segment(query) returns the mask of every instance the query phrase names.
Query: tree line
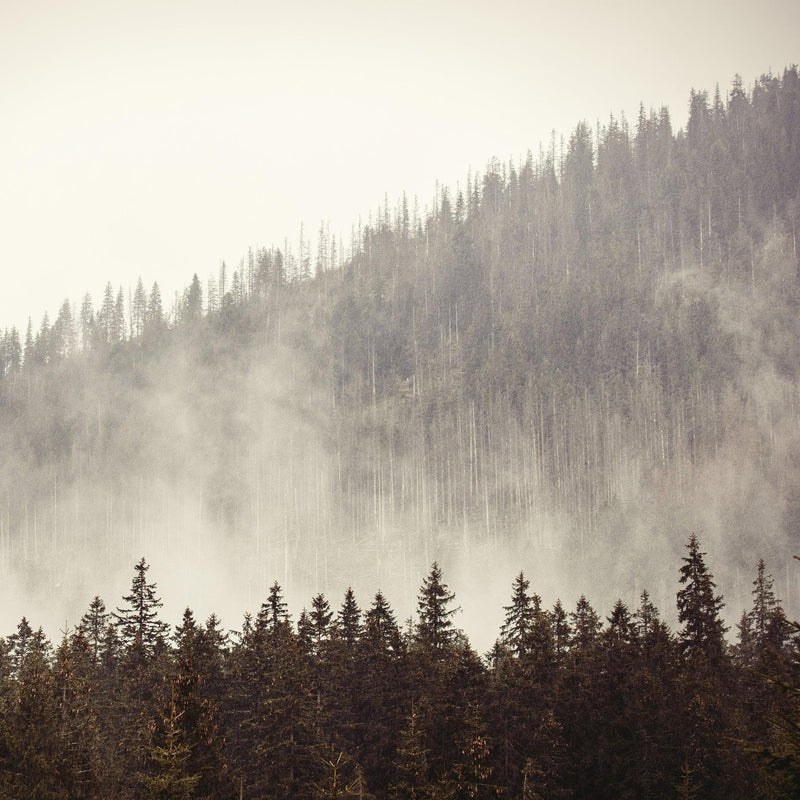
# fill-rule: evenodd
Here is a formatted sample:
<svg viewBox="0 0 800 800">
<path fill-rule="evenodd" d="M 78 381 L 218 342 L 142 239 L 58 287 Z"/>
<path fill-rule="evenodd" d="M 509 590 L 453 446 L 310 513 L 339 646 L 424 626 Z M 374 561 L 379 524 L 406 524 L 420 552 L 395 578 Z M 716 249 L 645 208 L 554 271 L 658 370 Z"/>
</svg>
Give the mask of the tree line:
<svg viewBox="0 0 800 800">
<path fill-rule="evenodd" d="M 159 618 L 160 599 L 144 558 L 136 564 L 130 591 L 114 611 L 96 596 L 74 630 L 66 631 L 56 648 L 23 617 L 15 632 L 0 641 L 0 794 L 5 797 L 314 798 L 769 798 L 796 797 L 800 786 L 798 626 L 788 624 L 763 560 L 758 562 L 751 607 L 741 615 L 735 643 L 729 643 L 721 611 L 724 605 L 697 538 L 691 535 L 678 574 L 677 633 L 668 628 L 645 590 L 635 610 L 618 600 L 604 620 L 583 595 L 570 612 L 558 601 L 548 610 L 523 573 L 514 578 L 499 635 L 490 652 L 480 656 L 456 624 L 455 596 L 435 562 L 419 587 L 417 613 L 402 626 L 382 591 L 363 610 L 350 588 L 337 609 L 318 593 L 294 623 L 276 581 L 255 615 L 245 614 L 240 631 L 225 631 L 214 614 L 201 624 L 188 607 L 173 630 Z"/>
<path fill-rule="evenodd" d="M 129 296 L 108 284 L 98 308 L 89 297 L 23 336 L 7 330 L 0 351 L 0 439 L 7 460 L 0 468 L 0 540 L 13 563 L 27 563 L 39 540 L 94 540 L 106 530 L 158 532 L 158 509 L 175 502 L 174 517 L 194 513 L 240 538 L 274 537 L 273 550 L 292 542 L 299 563 L 314 556 L 319 531 L 342 546 L 353 537 L 399 542 L 409 530 L 448 549 L 463 541 L 547 540 L 550 528 L 593 563 L 590 545 L 614 535 L 634 548 L 643 517 L 653 547 L 665 525 L 687 528 L 705 508 L 709 484 L 722 501 L 711 527 L 748 541 L 752 530 L 762 530 L 770 557 L 777 557 L 800 519 L 797 455 L 800 267 L 796 243 L 800 209 L 800 78 L 794 65 L 779 75 L 763 75 L 749 89 L 737 75 L 728 92 L 691 91 L 687 127 L 674 131 L 668 109 L 641 109 L 635 122 L 613 117 L 597 127 L 584 123 L 517 163 L 492 162 L 457 188 L 439 188 L 431 209 L 402 198 L 394 209 L 386 203 L 353 231 L 348 251 L 321 226 L 315 251 L 304 230 L 297 245 L 250 250 L 232 272 L 225 264 L 204 283 L 195 274 L 183 293 L 169 301 L 140 281 Z M 271 427 L 263 420 L 264 399 L 246 376 L 268 371 L 283 417 Z M 186 451 L 201 454 L 206 473 L 186 476 Z M 733 460 L 744 484 L 718 493 Z M 182 438 L 171 435 L 174 408 L 185 422 Z M 649 521 L 650 509 L 671 504 L 676 512 Z M 161 483 L 171 488 L 163 502 L 151 501 Z"/>
</svg>

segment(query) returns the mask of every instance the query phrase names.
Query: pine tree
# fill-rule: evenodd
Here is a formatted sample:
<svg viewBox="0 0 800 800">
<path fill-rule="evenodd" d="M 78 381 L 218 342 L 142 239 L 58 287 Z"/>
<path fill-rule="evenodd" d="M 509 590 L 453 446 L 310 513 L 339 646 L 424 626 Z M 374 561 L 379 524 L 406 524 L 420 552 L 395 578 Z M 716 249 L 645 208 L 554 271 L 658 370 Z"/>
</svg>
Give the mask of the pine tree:
<svg viewBox="0 0 800 800">
<path fill-rule="evenodd" d="M 188 770 L 191 751 L 185 740 L 186 734 L 182 724 L 183 712 L 177 708 L 174 683 L 171 687 L 169 704 L 161 715 L 160 724 L 155 727 L 147 753 L 149 771 L 140 773 L 140 779 L 147 791 L 147 796 L 157 800 L 188 800 L 193 797 L 195 788 L 200 780 L 200 774 L 193 774 Z"/>
<path fill-rule="evenodd" d="M 197 273 L 194 273 L 190 286 L 186 291 L 185 296 L 182 318 L 186 321 L 196 320 L 202 315 L 202 290 Z"/>
<path fill-rule="evenodd" d="M 714 594 L 716 586 L 704 560 L 705 553 L 701 552 L 699 542 L 693 533 L 687 545 L 688 556 L 683 559 L 684 565 L 680 570 L 680 582 L 684 587 L 677 594 L 678 619 L 684 626 L 679 635 L 681 654 L 690 662 L 704 661 L 710 667 L 719 666 L 725 655 L 724 633 L 726 629 L 720 614 L 724 605 L 722 597 Z"/>
<path fill-rule="evenodd" d="M 753 584 L 753 606 L 747 616 L 752 634 L 752 644 L 757 658 L 760 663 L 780 661 L 785 654 L 788 627 L 785 615 L 779 600 L 775 597 L 773 578 L 767 573 L 763 559 L 759 559 L 757 570 L 757 576 Z"/>
<path fill-rule="evenodd" d="M 424 742 L 424 737 L 420 725 L 418 709 L 413 704 L 406 722 L 406 726 L 401 733 L 397 753 L 397 768 L 400 780 L 391 787 L 390 797 L 394 800 L 420 800 L 429 796 L 430 790 L 430 779 L 427 754 Z"/>
<path fill-rule="evenodd" d="M 103 795 L 107 789 L 108 780 L 113 773 L 113 765 L 106 756 L 107 743 L 103 742 L 105 715 L 108 711 L 104 704 L 97 678 L 97 669 L 92 657 L 91 645 L 80 627 L 72 636 L 65 635 L 56 653 L 54 669 L 54 693 L 57 700 L 58 734 L 61 745 L 57 766 L 59 781 L 65 796 L 90 799 Z"/>
<path fill-rule="evenodd" d="M 455 596 L 442 581 L 442 573 L 438 563 L 434 562 L 428 575 L 423 581 L 418 598 L 418 620 L 415 630 L 415 639 L 424 648 L 433 653 L 441 653 L 454 642 L 456 632 L 453 625 L 452 618 L 459 609 L 449 608 Z"/>
<path fill-rule="evenodd" d="M 268 597 L 261 607 L 256 618 L 255 627 L 256 631 L 271 634 L 277 634 L 290 629 L 291 625 L 287 605 L 284 601 L 280 585 L 275 581 L 270 588 Z"/>
<path fill-rule="evenodd" d="M 96 346 L 96 330 L 97 326 L 90 293 L 86 293 L 83 298 L 81 307 L 80 320 L 81 345 L 83 350 L 87 351 Z"/>
<path fill-rule="evenodd" d="M 146 576 L 149 566 L 143 557 L 135 566 L 135 574 L 132 581 L 131 592 L 123 598 L 127 605 L 118 609 L 113 616 L 122 644 L 134 659 L 149 660 L 163 647 L 165 638 L 168 632 L 168 625 L 158 619 L 158 610 L 163 604 L 156 594 L 157 584 L 147 582 Z"/>
<path fill-rule="evenodd" d="M 12 327 L 6 338 L 5 354 L 6 356 L 6 373 L 18 373 L 20 369 L 22 361 L 22 349 L 20 343 L 19 334 L 16 325 Z"/>
<path fill-rule="evenodd" d="M 571 645 L 573 652 L 579 655 L 586 653 L 598 640 L 598 635 L 602 624 L 600 619 L 584 595 L 581 595 L 576 605 L 576 610 L 570 614 L 570 619 L 572 632 Z"/>
<path fill-rule="evenodd" d="M 504 607 L 506 614 L 500 633 L 502 641 L 518 657 L 523 656 L 527 650 L 529 634 L 533 625 L 535 614 L 531 597 L 528 593 L 529 581 L 525 579 L 524 575 L 521 571 L 513 583 L 511 604 Z"/>
<path fill-rule="evenodd" d="M 35 353 L 33 331 L 31 318 L 29 316 L 26 332 L 23 353 L 23 364 L 27 369 L 33 366 L 35 359 Z"/>
<path fill-rule="evenodd" d="M 312 600 L 312 610 L 309 618 L 311 631 L 311 641 L 313 652 L 319 655 L 330 635 L 331 622 L 333 618 L 333 613 L 327 600 L 323 594 L 317 594 Z"/>
<path fill-rule="evenodd" d="M 686 546 L 688 551 L 680 571 L 680 581 L 683 587 L 677 594 L 678 618 L 683 627 L 678 636 L 679 651 L 682 658 L 679 680 L 683 698 L 680 722 L 684 744 L 684 757 L 705 798 L 721 798 L 731 797 L 738 782 L 746 780 L 748 764 L 738 746 L 734 744 L 734 681 L 724 636 L 726 630 L 721 617 L 722 597 L 715 594 L 716 586 L 706 564 L 696 536 L 692 534 Z"/>
<path fill-rule="evenodd" d="M 95 666 L 100 664 L 103 643 L 110 617 L 103 601 L 99 596 L 95 596 L 91 602 L 89 609 L 83 616 L 78 627 L 86 637 L 89 645 L 92 662 Z"/>
<path fill-rule="evenodd" d="M 154 282 L 148 299 L 146 313 L 145 317 L 144 332 L 158 333 L 164 325 L 164 316 L 163 307 L 160 289 L 158 283 Z"/>
<path fill-rule="evenodd" d="M 118 342 L 125 341 L 126 335 L 125 316 L 124 293 L 122 287 L 120 287 L 117 294 L 114 308 L 113 321 L 113 341 Z"/>
<path fill-rule="evenodd" d="M 0 796 L 12 798 L 23 797 L 47 798 L 59 796 L 58 777 L 57 771 L 62 743 L 58 736 L 58 713 L 54 690 L 55 680 L 51 664 L 51 648 L 41 629 L 34 632 L 24 617 L 17 628 L 17 633 L 9 637 L 11 666 L 13 679 L 4 697 L 0 698 L 0 722 L 3 739 L 0 743 L 0 751 L 5 750 L 5 757 L 0 763 Z"/>
<path fill-rule="evenodd" d="M 375 596 L 372 605 L 365 615 L 365 628 L 362 642 L 370 651 L 395 656 L 399 655 L 403 649 L 399 627 L 394 613 L 382 592 L 378 591 Z"/>
<path fill-rule="evenodd" d="M 557 661 L 562 661 L 567 653 L 572 635 L 572 632 L 567 615 L 559 598 L 554 605 L 551 617 L 554 651 Z"/>
<path fill-rule="evenodd" d="M 231 793 L 231 781 L 223 751 L 224 743 L 220 725 L 219 705 L 222 699 L 224 685 L 222 649 L 225 637 L 219 632 L 216 617 L 211 616 L 204 627 L 198 625 L 191 610 L 187 608 L 175 633 L 174 671 L 172 678 L 172 702 L 178 714 L 183 732 L 183 742 L 189 753 L 185 761 L 185 774 L 197 776 L 197 793 L 201 796 L 223 797 Z"/>
<path fill-rule="evenodd" d="M 378 591 L 365 615 L 364 631 L 359 643 L 355 675 L 363 688 L 358 694 L 357 703 L 353 709 L 358 734 L 351 737 L 359 743 L 359 760 L 365 772 L 367 784 L 377 795 L 384 795 L 395 778 L 392 766 L 400 734 L 407 722 L 404 710 L 409 680 L 403 640 L 394 614 L 383 593 Z"/>
<path fill-rule="evenodd" d="M 103 301 L 97 315 L 97 325 L 101 341 L 105 344 L 114 343 L 117 341 L 117 328 L 115 320 L 115 301 L 112 284 L 107 282 L 104 293 Z"/>
<path fill-rule="evenodd" d="M 358 642 L 362 632 L 361 617 L 361 612 L 355 599 L 354 592 L 350 586 L 346 591 L 342 607 L 337 614 L 336 625 L 336 635 L 345 643 L 348 648 L 353 648 Z"/>
<path fill-rule="evenodd" d="M 346 753 L 332 746 L 319 748 L 318 762 L 323 775 L 321 779 L 312 782 L 313 797 L 318 800 L 372 800 L 373 796 L 366 791 L 365 783 L 362 770 Z"/>
<path fill-rule="evenodd" d="M 141 336 L 145 327 L 147 316 L 147 297 L 141 277 L 139 276 L 133 297 L 131 309 L 131 317 L 130 322 L 132 339 Z"/>
<path fill-rule="evenodd" d="M 484 722 L 477 704 L 471 702 L 465 711 L 460 746 L 460 759 L 452 768 L 452 777 L 444 781 L 444 786 L 448 791 L 448 796 L 470 800 L 497 798 L 499 793 L 499 787 L 494 783 L 491 747 Z"/>
</svg>

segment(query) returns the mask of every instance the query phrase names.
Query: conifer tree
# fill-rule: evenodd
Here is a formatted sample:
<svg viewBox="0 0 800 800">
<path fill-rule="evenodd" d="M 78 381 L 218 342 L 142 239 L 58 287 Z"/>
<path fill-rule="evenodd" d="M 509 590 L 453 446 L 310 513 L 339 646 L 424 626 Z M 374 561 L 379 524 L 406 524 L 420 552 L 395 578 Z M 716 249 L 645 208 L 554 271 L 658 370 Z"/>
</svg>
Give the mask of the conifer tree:
<svg viewBox="0 0 800 800">
<path fill-rule="evenodd" d="M 513 583 L 511 605 L 503 607 L 506 613 L 504 622 L 500 632 L 502 641 L 518 657 L 524 656 L 528 646 L 528 639 L 533 623 L 535 614 L 531 596 L 527 593 L 530 584 L 521 571 Z"/>
<path fill-rule="evenodd" d="M 96 667 L 100 663 L 104 640 L 110 616 L 106 611 L 105 603 L 99 596 L 95 596 L 91 602 L 88 610 L 81 619 L 79 627 L 88 641 L 92 662 Z"/>
<path fill-rule="evenodd" d="M 126 336 L 125 323 L 125 314 L 124 293 L 122 287 L 120 287 L 117 294 L 114 308 L 113 321 L 114 330 L 113 331 L 113 341 L 118 342 L 125 341 Z"/>
<path fill-rule="evenodd" d="M 197 273 L 194 273 L 190 286 L 186 291 L 185 296 L 182 318 L 186 321 L 190 321 L 198 319 L 202 313 L 202 290 Z"/>
<path fill-rule="evenodd" d="M 60 756 L 61 742 L 58 735 L 57 708 L 54 696 L 55 678 L 50 664 L 51 648 L 41 628 L 34 632 L 24 617 L 17 628 L 17 633 L 9 637 L 13 678 L 0 710 L 3 738 L 0 748 L 6 750 L 5 758 L 0 763 L 0 793 L 6 797 L 58 797 L 58 779 L 57 768 Z"/>
<path fill-rule="evenodd" d="M 587 653 L 592 646 L 597 642 L 600 629 L 602 625 L 601 620 L 584 595 L 581 595 L 576 605 L 576 610 L 570 614 L 570 620 L 572 632 L 571 645 L 573 652 L 579 655 Z"/>
<path fill-rule="evenodd" d="M 407 718 L 406 726 L 401 733 L 397 753 L 397 760 L 396 764 L 399 779 L 391 788 L 390 797 L 394 800 L 421 800 L 429 796 L 430 790 L 430 779 L 427 752 L 425 745 L 425 740 L 419 722 L 419 712 L 413 703 Z"/>
<path fill-rule="evenodd" d="M 147 316 L 147 297 L 141 277 L 139 277 L 134 292 L 132 301 L 130 318 L 131 336 L 133 338 L 139 337 L 143 333 Z"/>
<path fill-rule="evenodd" d="M 112 284 L 107 282 L 104 292 L 103 301 L 97 315 L 97 325 L 101 341 L 105 344 L 116 343 L 118 333 L 115 316 L 116 307 Z"/>
<path fill-rule="evenodd" d="M 356 672 L 363 687 L 353 714 L 360 725 L 359 761 L 364 769 L 367 785 L 377 794 L 385 793 L 394 779 L 393 763 L 401 732 L 407 723 L 404 711 L 409 681 L 404 645 L 394 613 L 383 593 L 378 591 L 365 615 L 364 632 L 359 642 Z"/>
<path fill-rule="evenodd" d="M 347 588 L 342 606 L 337 614 L 336 623 L 336 632 L 338 637 L 345 643 L 348 648 L 353 648 L 357 643 L 362 633 L 361 612 L 355 598 L 352 588 Z"/>
<path fill-rule="evenodd" d="M 144 332 L 156 333 L 161 330 L 164 324 L 164 315 L 163 306 L 160 289 L 158 283 L 154 282 L 148 299 L 145 317 Z"/>
<path fill-rule="evenodd" d="M 81 306 L 80 319 L 81 345 L 83 350 L 87 351 L 96 346 L 96 322 L 91 295 L 87 292 L 83 298 Z"/>
<path fill-rule="evenodd" d="M 447 585 L 443 583 L 441 570 L 438 563 L 434 562 L 428 575 L 423 581 L 418 598 L 418 620 L 415 630 L 415 640 L 431 653 L 441 653 L 454 641 L 455 633 L 452 618 L 459 609 L 449 607 L 456 595 L 450 592 Z"/>
<path fill-rule="evenodd" d="M 772 576 L 766 572 L 764 560 L 760 559 L 757 566 L 757 575 L 753 585 L 753 606 L 748 615 L 748 621 L 752 635 L 752 642 L 755 653 L 760 662 L 780 660 L 784 654 L 789 627 L 782 607 L 774 592 L 774 584 Z"/>
<path fill-rule="evenodd" d="M 123 597 L 126 605 L 116 611 L 113 617 L 123 646 L 129 654 L 146 661 L 151 658 L 163 647 L 168 630 L 168 625 L 158 619 L 158 610 L 163 604 L 156 594 L 157 584 L 147 582 L 146 574 L 150 567 L 142 557 L 135 567 L 135 574 L 132 581 L 131 592 Z"/>
<path fill-rule="evenodd" d="M 688 555 L 683 558 L 684 564 L 680 570 L 680 582 L 684 587 L 677 593 L 678 619 L 684 626 L 679 635 L 681 653 L 689 661 L 704 660 L 708 666 L 719 666 L 725 655 L 724 633 L 726 629 L 720 614 L 724 604 L 722 597 L 715 594 L 716 584 L 704 561 L 705 553 L 700 551 L 700 545 L 696 536 L 692 534 L 687 545 Z"/>
<path fill-rule="evenodd" d="M 5 352 L 6 360 L 6 373 L 14 374 L 19 372 L 22 361 L 22 349 L 20 343 L 19 334 L 16 326 L 13 325 L 6 338 Z"/>
<path fill-rule="evenodd" d="M 558 661 L 562 661 L 568 650 L 570 641 L 572 636 L 572 632 L 567 615 L 559 598 L 554 605 L 551 617 L 554 650 L 555 656 Z"/>
<path fill-rule="evenodd" d="M 365 628 L 362 642 L 374 653 L 392 654 L 396 656 L 400 654 L 402 647 L 401 637 L 399 627 L 394 613 L 382 592 L 378 591 L 369 610 L 365 613 Z"/>
<path fill-rule="evenodd" d="M 323 594 L 318 594 L 312 600 L 312 609 L 309 619 L 310 625 L 312 646 L 315 653 L 319 655 L 322 648 L 330 635 L 330 627 L 333 617 L 333 613 L 327 600 Z"/>
<path fill-rule="evenodd" d="M 452 772 L 443 782 L 449 796 L 474 800 L 498 798 L 499 788 L 493 779 L 494 770 L 490 743 L 484 723 L 477 704 L 471 702 L 465 711 L 463 723 L 463 731 L 460 737 L 460 757 L 458 762 L 453 765 Z"/>
<path fill-rule="evenodd" d="M 147 751 L 148 760 L 147 771 L 140 772 L 140 779 L 147 791 L 147 796 L 159 800 L 190 800 L 194 795 L 195 788 L 200 780 L 200 775 L 190 773 L 189 766 L 191 751 L 185 740 L 185 733 L 182 723 L 183 712 L 179 710 L 176 702 L 174 685 L 172 685 L 167 707 L 161 714 L 158 725 L 154 727 L 152 738 Z"/>
<path fill-rule="evenodd" d="M 61 745 L 57 766 L 60 785 L 66 796 L 88 800 L 102 795 L 114 775 L 113 759 L 108 758 L 108 743 L 102 740 L 108 711 L 98 684 L 96 663 L 93 658 L 91 645 L 80 626 L 72 636 L 65 635 L 56 653 L 54 668 L 54 693 L 57 702 L 58 734 Z"/>
<path fill-rule="evenodd" d="M 284 601 L 280 585 L 275 581 L 270 588 L 268 597 L 261 607 L 256 618 L 255 627 L 257 631 L 272 634 L 278 634 L 290 629 L 290 619 L 286 602 Z"/>
</svg>

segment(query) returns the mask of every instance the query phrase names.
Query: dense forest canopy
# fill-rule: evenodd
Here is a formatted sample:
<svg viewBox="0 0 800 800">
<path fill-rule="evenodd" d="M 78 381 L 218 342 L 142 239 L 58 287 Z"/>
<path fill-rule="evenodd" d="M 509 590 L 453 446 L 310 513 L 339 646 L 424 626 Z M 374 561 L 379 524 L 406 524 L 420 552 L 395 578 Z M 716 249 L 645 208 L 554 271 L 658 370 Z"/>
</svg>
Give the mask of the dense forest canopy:
<svg viewBox="0 0 800 800">
<path fill-rule="evenodd" d="M 649 584 L 660 608 L 672 605 L 659 565 L 678 558 L 687 531 L 698 530 L 716 559 L 735 613 L 747 605 L 751 564 L 756 553 L 776 564 L 780 591 L 790 609 L 798 602 L 797 581 L 787 562 L 796 545 L 800 520 L 798 410 L 800 263 L 800 78 L 795 66 L 746 86 L 738 76 L 726 92 L 691 91 L 686 130 L 673 131 L 668 109 L 641 109 L 637 119 L 584 124 L 517 163 L 491 162 L 460 187 L 438 189 L 432 208 L 423 211 L 405 198 L 354 227 L 348 247 L 322 229 L 294 244 L 250 251 L 235 270 L 225 265 L 205 282 L 194 276 L 182 296 L 162 299 L 157 283 L 64 303 L 54 319 L 4 332 L 0 352 L 0 566 L 10 591 L 63 618 L 73 618 L 95 576 L 114 577 L 142 551 L 179 565 L 176 586 L 213 566 L 220 579 L 200 591 L 213 608 L 226 594 L 237 609 L 256 601 L 275 578 L 303 593 L 346 584 L 390 589 L 411 608 L 414 578 L 433 558 L 467 576 L 521 562 L 549 596 L 573 585 L 608 603 L 625 587 L 631 601 Z"/>
<path fill-rule="evenodd" d="M 273 582 L 255 615 L 245 614 L 240 630 L 226 632 L 214 613 L 202 624 L 188 607 L 172 630 L 160 618 L 161 599 L 144 557 L 136 563 L 131 588 L 114 611 L 96 594 L 76 627 L 64 632 L 56 648 L 25 617 L 0 645 L 0 796 L 12 798 L 361 798 L 621 798 L 795 798 L 800 788 L 798 625 L 788 623 L 764 560 L 754 565 L 750 604 L 738 623 L 736 644 L 729 643 L 721 613 L 724 604 L 697 536 L 691 534 L 674 576 L 679 629 L 673 633 L 645 589 L 633 607 L 618 599 L 604 619 L 582 594 L 571 611 L 558 600 L 548 609 L 522 571 L 513 579 L 494 646 L 481 657 L 456 623 L 457 599 L 435 561 L 418 589 L 416 614 L 401 628 L 389 599 L 379 591 L 365 608 L 350 587 L 338 607 L 318 592 L 294 619 L 279 583 Z"/>
</svg>

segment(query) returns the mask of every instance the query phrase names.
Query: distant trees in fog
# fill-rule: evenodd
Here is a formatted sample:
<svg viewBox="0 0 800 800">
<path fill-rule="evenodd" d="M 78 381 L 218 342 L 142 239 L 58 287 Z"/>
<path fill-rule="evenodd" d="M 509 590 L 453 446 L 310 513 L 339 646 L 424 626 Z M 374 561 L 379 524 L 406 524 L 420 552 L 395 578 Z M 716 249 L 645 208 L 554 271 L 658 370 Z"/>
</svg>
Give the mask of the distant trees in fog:
<svg viewBox="0 0 800 800">
<path fill-rule="evenodd" d="M 300 243 L 249 251 L 236 268 L 193 279 L 182 295 L 162 299 L 158 283 L 127 292 L 108 284 L 98 307 L 87 294 L 79 306 L 65 302 L 54 321 L 3 333 L 0 351 L 0 431 L 6 466 L 0 468 L 0 534 L 9 563 L 26 563 L 39 542 L 107 542 L 102 552 L 137 552 L 172 519 L 192 517 L 193 526 L 210 522 L 296 563 L 315 557 L 320 538 L 338 542 L 345 564 L 360 556 L 340 548 L 354 536 L 387 547 L 410 529 L 446 548 L 513 537 L 551 546 L 550 535 L 583 553 L 610 536 L 632 538 L 636 527 L 661 528 L 656 495 L 691 515 L 704 505 L 704 491 L 725 482 L 731 457 L 745 486 L 729 489 L 730 520 L 742 540 L 760 528 L 776 554 L 794 523 L 793 488 L 800 476 L 794 436 L 798 421 L 800 258 L 796 247 L 800 205 L 800 76 L 791 66 L 781 76 L 763 75 L 748 91 L 737 76 L 727 94 L 692 91 L 687 129 L 674 132 L 667 108 L 577 128 L 514 165 L 495 161 L 454 189 L 441 188 L 428 210 L 406 199 L 354 227 L 347 249 L 322 225 L 314 248 L 301 228 Z M 162 500 L 151 502 L 161 486 L 171 487 Z"/>
</svg>

